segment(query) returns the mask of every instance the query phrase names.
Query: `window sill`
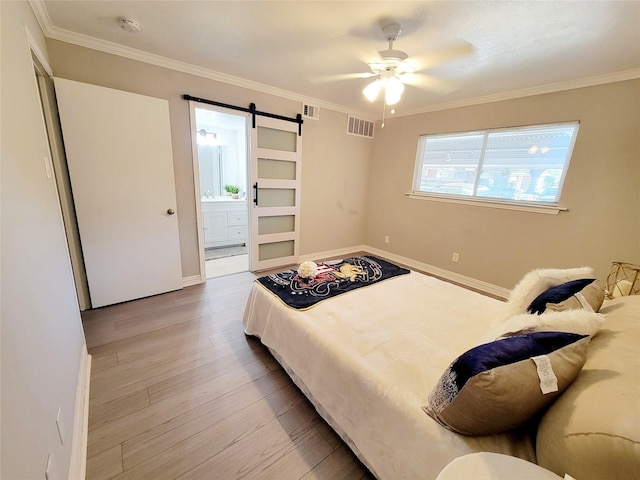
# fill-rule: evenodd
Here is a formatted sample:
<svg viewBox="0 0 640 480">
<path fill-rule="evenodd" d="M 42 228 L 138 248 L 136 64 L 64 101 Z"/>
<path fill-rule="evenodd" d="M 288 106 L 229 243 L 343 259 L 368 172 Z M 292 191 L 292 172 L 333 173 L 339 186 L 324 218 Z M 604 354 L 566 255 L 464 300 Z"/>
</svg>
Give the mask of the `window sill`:
<svg viewBox="0 0 640 480">
<path fill-rule="evenodd" d="M 532 213 L 536 213 L 552 215 L 556 215 L 562 211 L 568 211 L 568 208 L 565 208 L 556 206 L 536 205 L 502 201 L 480 200 L 476 199 L 470 200 L 462 198 L 438 196 L 421 193 L 406 193 L 405 195 L 412 199 L 467 205 L 480 207 L 501 209 L 523 211 Z"/>
</svg>

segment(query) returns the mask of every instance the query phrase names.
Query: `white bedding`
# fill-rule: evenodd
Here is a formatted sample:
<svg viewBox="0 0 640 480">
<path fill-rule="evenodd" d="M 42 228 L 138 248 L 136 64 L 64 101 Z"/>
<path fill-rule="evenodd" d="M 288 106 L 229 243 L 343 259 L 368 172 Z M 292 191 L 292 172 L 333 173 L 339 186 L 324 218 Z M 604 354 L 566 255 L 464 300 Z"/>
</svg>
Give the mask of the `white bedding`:
<svg viewBox="0 0 640 480">
<path fill-rule="evenodd" d="M 421 409 L 434 385 L 445 369 L 457 356 L 478 343 L 478 339 L 504 318 L 502 302 L 416 272 L 412 272 L 322 302 L 307 311 L 295 310 L 285 305 L 259 283 L 254 284 L 247 303 L 243 320 L 245 332 L 258 337 L 274 354 L 324 417 L 345 440 L 379 480 L 434 479 L 451 460 L 465 454 L 481 451 L 504 453 L 535 461 L 533 443 L 527 434 L 521 432 L 482 437 L 467 437 L 450 432 L 426 415 Z"/>
</svg>

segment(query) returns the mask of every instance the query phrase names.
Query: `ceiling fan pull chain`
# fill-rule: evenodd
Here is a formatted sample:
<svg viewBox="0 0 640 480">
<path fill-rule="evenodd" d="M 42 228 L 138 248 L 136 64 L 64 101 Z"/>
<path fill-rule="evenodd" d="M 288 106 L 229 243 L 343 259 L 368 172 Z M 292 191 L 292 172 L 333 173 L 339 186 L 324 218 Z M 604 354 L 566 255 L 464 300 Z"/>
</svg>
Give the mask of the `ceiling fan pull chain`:
<svg viewBox="0 0 640 480">
<path fill-rule="evenodd" d="M 383 102 L 383 110 L 382 119 L 381 128 L 384 128 L 385 124 L 385 118 L 386 104 L 387 103 Z"/>
</svg>

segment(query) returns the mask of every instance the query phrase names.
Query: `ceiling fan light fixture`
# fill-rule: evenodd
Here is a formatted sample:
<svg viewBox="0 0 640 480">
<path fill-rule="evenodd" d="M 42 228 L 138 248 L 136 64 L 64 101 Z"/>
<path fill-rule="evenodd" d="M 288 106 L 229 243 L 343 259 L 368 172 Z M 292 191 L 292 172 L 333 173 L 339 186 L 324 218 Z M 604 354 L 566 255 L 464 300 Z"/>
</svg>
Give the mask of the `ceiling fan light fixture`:
<svg viewBox="0 0 640 480">
<path fill-rule="evenodd" d="M 398 79 L 395 75 L 387 80 L 385 90 L 385 103 L 388 105 L 394 105 L 400 101 L 402 94 L 404 90 L 404 86 L 400 79 Z"/>
<path fill-rule="evenodd" d="M 379 79 L 377 79 L 368 85 L 363 89 L 363 93 L 367 99 L 371 102 L 375 101 L 378 96 L 383 84 L 383 82 Z"/>
</svg>

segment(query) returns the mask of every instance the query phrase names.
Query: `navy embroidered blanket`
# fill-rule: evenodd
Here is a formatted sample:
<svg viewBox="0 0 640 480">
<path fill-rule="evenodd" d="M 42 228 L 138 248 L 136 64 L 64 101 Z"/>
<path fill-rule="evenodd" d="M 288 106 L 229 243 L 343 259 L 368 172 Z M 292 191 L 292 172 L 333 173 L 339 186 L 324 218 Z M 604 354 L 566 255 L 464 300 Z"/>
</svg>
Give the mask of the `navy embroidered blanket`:
<svg viewBox="0 0 640 480">
<path fill-rule="evenodd" d="M 296 270 L 289 270 L 259 278 L 256 280 L 278 297 L 286 304 L 293 308 L 302 310 L 307 309 L 326 299 L 400 275 L 406 274 L 410 271 L 384 260 L 371 256 L 360 256 L 318 263 L 318 274 L 312 278 L 304 278 L 299 276 Z"/>
</svg>

